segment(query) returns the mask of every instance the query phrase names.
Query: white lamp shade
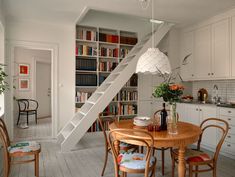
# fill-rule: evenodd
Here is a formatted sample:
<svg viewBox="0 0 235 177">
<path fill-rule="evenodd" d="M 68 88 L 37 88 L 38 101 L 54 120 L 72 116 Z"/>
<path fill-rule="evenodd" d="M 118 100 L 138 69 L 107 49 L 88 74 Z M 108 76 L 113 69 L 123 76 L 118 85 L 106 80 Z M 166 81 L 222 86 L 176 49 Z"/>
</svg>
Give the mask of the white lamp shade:
<svg viewBox="0 0 235 177">
<path fill-rule="evenodd" d="M 139 59 L 136 68 L 136 73 L 146 73 L 157 74 L 161 73 L 162 74 L 170 74 L 171 72 L 171 68 L 168 57 L 162 52 L 157 48 L 149 48 Z"/>
</svg>

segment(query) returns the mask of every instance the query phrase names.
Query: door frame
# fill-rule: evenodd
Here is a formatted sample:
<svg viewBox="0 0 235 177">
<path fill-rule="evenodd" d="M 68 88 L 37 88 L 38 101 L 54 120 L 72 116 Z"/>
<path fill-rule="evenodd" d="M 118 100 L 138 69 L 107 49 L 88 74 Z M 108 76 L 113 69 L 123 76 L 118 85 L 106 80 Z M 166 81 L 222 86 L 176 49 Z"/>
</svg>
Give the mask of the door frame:
<svg viewBox="0 0 235 177">
<path fill-rule="evenodd" d="M 38 59 L 41 57 L 33 57 L 34 65 L 35 69 L 34 67 L 34 71 L 33 86 L 33 96 L 35 100 L 37 97 L 36 95 L 37 91 L 37 79 L 36 81 L 37 73 L 37 64 L 40 63 L 46 64 L 50 65 L 51 78 L 49 79 L 51 79 L 51 83 L 50 87 L 52 88 L 52 80 L 53 82 L 52 73 L 53 75 L 52 70 L 52 59 L 51 57 L 50 61 L 43 61 Z M 51 114 L 52 112 L 52 101 L 51 102 L 51 106 L 50 104 L 51 110 Z M 50 95 L 51 99 L 52 100 L 52 95 Z"/>
<path fill-rule="evenodd" d="M 16 47 L 20 47 L 28 49 L 43 50 L 47 50 L 51 51 L 51 76 L 52 80 L 51 85 L 51 102 L 52 134 L 51 138 L 53 138 L 53 139 L 57 137 L 58 127 L 58 95 L 58 88 L 59 90 L 58 83 L 58 44 L 50 43 L 34 42 L 26 41 L 10 40 L 12 41 L 7 41 L 7 52 L 5 52 L 9 55 L 5 58 L 6 65 L 11 67 L 7 67 L 7 71 L 8 75 L 7 81 L 12 88 L 13 86 L 13 77 L 15 64 L 14 61 L 14 52 Z M 11 139 L 15 138 L 14 137 L 14 112 L 13 114 L 14 109 L 13 104 L 14 106 L 14 99 L 13 94 L 14 90 L 10 89 L 6 94 L 6 105 L 8 105 L 5 111 L 6 113 L 6 123 L 9 128 L 9 134 Z"/>
</svg>

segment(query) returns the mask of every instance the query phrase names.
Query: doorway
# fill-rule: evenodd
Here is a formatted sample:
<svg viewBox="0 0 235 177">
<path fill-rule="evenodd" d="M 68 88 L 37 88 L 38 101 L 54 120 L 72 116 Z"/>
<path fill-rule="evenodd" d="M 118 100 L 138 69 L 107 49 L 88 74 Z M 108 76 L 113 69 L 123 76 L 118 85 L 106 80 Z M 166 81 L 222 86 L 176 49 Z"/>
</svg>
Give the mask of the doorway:
<svg viewBox="0 0 235 177">
<path fill-rule="evenodd" d="M 52 56 L 51 51 L 47 50 L 34 49 L 30 49 L 21 47 L 16 47 L 14 51 L 14 76 L 15 74 L 14 83 L 15 89 L 14 94 L 15 98 L 14 111 L 14 140 L 18 141 L 22 140 L 47 139 L 52 139 L 52 107 L 51 94 L 52 76 L 51 72 L 52 62 Z M 19 107 L 19 99 L 29 99 L 37 101 L 38 107 L 32 102 L 29 103 L 31 109 L 37 109 L 37 116 L 35 114 L 29 115 L 27 121 L 27 115 L 19 115 L 20 110 L 24 109 L 24 103 L 21 109 L 22 103 Z M 22 74 L 21 66 L 27 67 L 27 72 Z M 22 80 L 23 81 L 27 82 L 22 84 Z M 37 118 L 37 122 L 35 119 L 35 115 Z"/>
</svg>

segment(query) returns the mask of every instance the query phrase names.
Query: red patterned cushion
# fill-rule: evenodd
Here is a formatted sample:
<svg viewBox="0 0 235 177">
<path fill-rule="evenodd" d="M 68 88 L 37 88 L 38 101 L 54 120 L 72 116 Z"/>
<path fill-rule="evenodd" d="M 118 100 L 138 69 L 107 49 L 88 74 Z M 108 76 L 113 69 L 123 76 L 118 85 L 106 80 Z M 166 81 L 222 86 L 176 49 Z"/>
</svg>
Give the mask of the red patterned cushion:
<svg viewBox="0 0 235 177">
<path fill-rule="evenodd" d="M 191 149 L 186 149 L 185 154 L 185 158 L 186 162 L 203 162 L 211 159 L 209 155 L 202 151 L 195 150 Z M 178 154 L 178 148 L 177 150 L 173 150 L 174 153 L 177 154 Z"/>
</svg>

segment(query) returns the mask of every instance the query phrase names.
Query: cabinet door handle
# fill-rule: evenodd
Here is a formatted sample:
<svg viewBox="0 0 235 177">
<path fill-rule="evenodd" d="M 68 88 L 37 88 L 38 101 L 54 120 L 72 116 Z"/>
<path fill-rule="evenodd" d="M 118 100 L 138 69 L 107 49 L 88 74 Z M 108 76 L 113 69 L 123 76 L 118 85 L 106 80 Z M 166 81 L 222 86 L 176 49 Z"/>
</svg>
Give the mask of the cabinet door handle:
<svg viewBox="0 0 235 177">
<path fill-rule="evenodd" d="M 228 111 L 228 113 L 231 113 L 231 111 Z"/>
<path fill-rule="evenodd" d="M 211 75 L 214 75 L 214 73 L 211 73 Z"/>
<path fill-rule="evenodd" d="M 231 118 L 228 118 L 229 121 L 231 121 Z"/>
<path fill-rule="evenodd" d="M 210 73 L 207 74 L 210 75 Z"/>
<path fill-rule="evenodd" d="M 229 136 L 228 134 L 227 138 L 231 138 L 230 134 Z"/>
<path fill-rule="evenodd" d="M 202 109 L 198 110 L 201 111 L 202 111 Z"/>
<path fill-rule="evenodd" d="M 198 109 L 195 110 L 198 111 Z"/>
<path fill-rule="evenodd" d="M 229 147 L 231 147 L 231 145 L 229 144 L 226 145 Z"/>
<path fill-rule="evenodd" d="M 231 128 L 232 127 L 227 128 L 230 130 Z"/>
<path fill-rule="evenodd" d="M 194 75 L 195 74 L 192 74 L 192 78 Z"/>
</svg>

